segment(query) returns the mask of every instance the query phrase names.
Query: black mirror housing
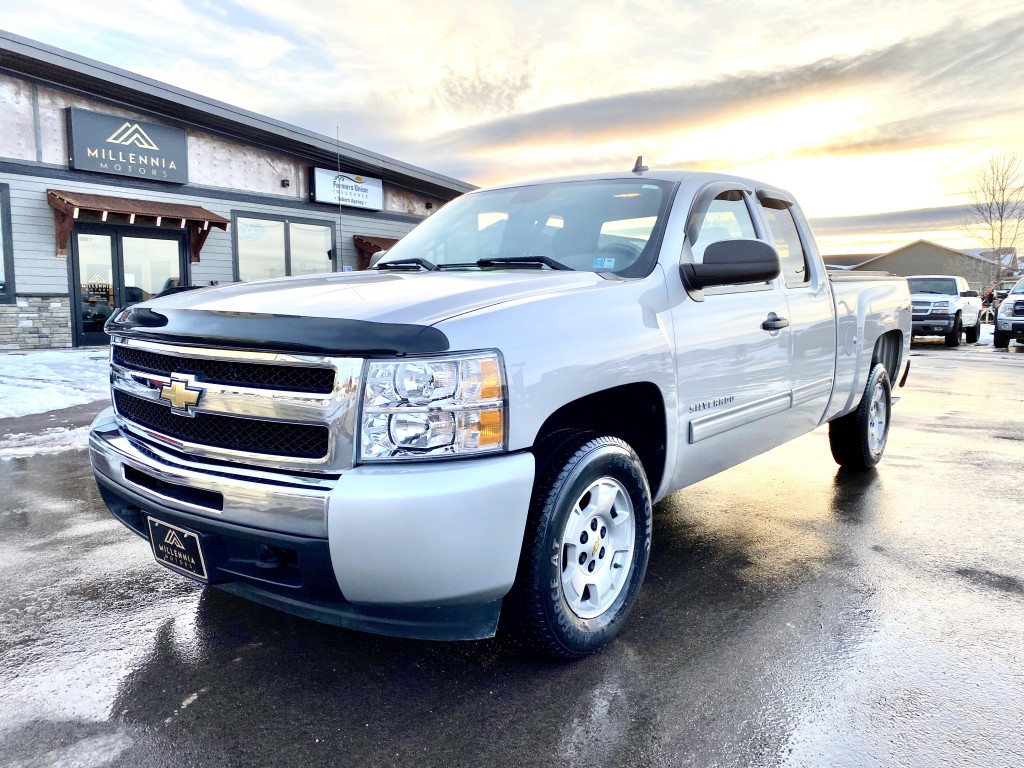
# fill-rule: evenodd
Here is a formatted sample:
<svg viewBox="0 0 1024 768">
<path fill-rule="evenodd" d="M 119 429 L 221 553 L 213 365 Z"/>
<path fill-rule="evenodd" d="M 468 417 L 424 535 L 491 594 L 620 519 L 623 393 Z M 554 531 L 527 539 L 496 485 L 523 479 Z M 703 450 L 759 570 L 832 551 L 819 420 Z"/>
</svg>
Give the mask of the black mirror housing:
<svg viewBox="0 0 1024 768">
<path fill-rule="evenodd" d="M 979 297 L 978 291 L 972 290 L 968 290 L 960 292 L 960 296 L 964 298 L 975 298 Z"/>
<path fill-rule="evenodd" d="M 759 282 L 771 280 L 780 275 L 781 267 L 779 256 L 773 247 L 764 241 L 753 239 L 721 240 L 710 244 L 705 249 L 703 263 L 680 263 L 680 274 L 686 288 L 692 291 L 714 286 Z"/>
</svg>

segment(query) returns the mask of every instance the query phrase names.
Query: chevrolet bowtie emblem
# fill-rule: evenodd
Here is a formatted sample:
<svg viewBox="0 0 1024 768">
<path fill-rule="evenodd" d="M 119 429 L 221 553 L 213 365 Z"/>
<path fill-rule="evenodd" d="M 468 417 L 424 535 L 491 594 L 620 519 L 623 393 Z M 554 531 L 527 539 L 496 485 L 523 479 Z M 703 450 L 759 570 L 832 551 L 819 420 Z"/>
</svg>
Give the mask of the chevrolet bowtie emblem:
<svg viewBox="0 0 1024 768">
<path fill-rule="evenodd" d="M 194 416 L 192 407 L 197 405 L 205 390 L 201 387 L 196 386 L 192 377 L 179 374 L 172 374 L 170 382 L 160 388 L 160 398 L 169 402 L 173 411 L 181 415 Z"/>
</svg>

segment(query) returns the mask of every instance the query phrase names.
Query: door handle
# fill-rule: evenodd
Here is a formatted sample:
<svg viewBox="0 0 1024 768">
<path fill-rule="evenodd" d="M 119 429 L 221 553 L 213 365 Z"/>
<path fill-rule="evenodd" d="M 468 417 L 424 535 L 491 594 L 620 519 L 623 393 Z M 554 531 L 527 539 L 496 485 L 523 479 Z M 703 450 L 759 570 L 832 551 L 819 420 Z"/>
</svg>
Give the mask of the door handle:
<svg viewBox="0 0 1024 768">
<path fill-rule="evenodd" d="M 762 329 L 768 331 L 775 331 L 780 330 L 790 325 L 788 319 L 779 317 L 776 313 L 770 312 L 767 319 L 761 324 Z"/>
</svg>

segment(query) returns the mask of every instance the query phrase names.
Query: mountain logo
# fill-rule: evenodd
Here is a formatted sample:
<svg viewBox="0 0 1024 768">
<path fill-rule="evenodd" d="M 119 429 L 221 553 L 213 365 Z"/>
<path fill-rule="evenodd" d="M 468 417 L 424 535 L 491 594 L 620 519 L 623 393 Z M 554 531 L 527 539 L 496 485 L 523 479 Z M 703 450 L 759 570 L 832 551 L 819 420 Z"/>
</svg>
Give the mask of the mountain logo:
<svg viewBox="0 0 1024 768">
<path fill-rule="evenodd" d="M 172 529 L 168 531 L 163 543 L 168 544 L 181 550 L 186 548 L 175 530 Z"/>
<path fill-rule="evenodd" d="M 124 145 L 134 145 L 142 149 L 157 151 L 160 149 L 137 123 L 126 122 L 106 140 L 109 143 Z"/>
</svg>

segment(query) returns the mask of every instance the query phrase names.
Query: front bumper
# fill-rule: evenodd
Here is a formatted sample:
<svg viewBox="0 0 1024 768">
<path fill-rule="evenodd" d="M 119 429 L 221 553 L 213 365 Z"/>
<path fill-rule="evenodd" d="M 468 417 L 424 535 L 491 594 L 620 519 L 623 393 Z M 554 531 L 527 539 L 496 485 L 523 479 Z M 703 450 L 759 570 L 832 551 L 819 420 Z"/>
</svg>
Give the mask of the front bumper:
<svg viewBox="0 0 1024 768">
<path fill-rule="evenodd" d="M 147 514 L 200 534 L 211 585 L 290 613 L 340 626 L 382 634 L 429 639 L 471 639 L 494 635 L 502 599 L 515 579 L 533 482 L 534 460 L 531 453 L 417 465 L 358 467 L 342 474 L 321 477 L 242 469 L 217 463 L 199 463 L 187 457 L 156 449 L 119 429 L 109 408 L 94 421 L 90 436 L 90 455 L 100 492 L 114 516 L 140 536 L 147 537 Z"/>
<path fill-rule="evenodd" d="M 929 315 L 912 318 L 912 331 L 913 335 L 921 336 L 936 335 L 945 335 L 952 331 L 954 326 L 954 316 L 948 315 Z"/>
<path fill-rule="evenodd" d="M 1018 317 L 1008 318 L 1004 316 L 1002 317 L 997 317 L 995 329 L 1000 332 L 1018 336 L 1024 336 L 1024 319 Z"/>
</svg>

